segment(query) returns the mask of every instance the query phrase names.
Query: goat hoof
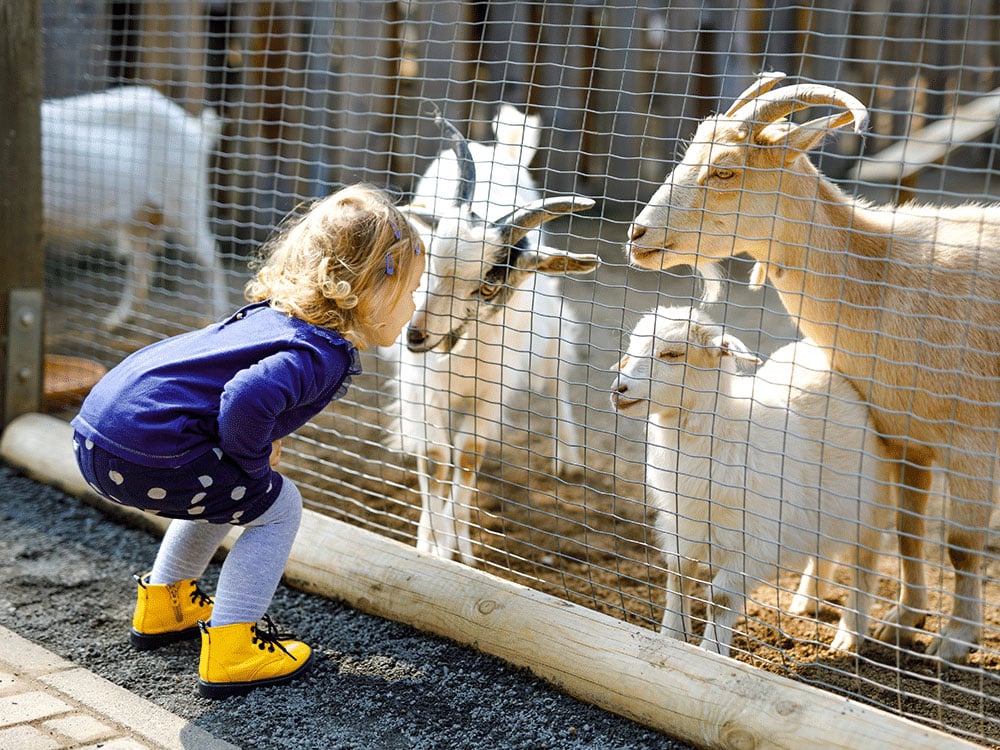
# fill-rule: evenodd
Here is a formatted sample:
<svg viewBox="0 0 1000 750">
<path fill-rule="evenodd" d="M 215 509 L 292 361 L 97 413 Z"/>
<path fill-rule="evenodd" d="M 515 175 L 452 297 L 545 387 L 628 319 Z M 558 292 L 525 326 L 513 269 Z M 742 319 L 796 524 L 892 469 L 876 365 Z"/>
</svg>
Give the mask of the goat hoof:
<svg viewBox="0 0 1000 750">
<path fill-rule="evenodd" d="M 977 643 L 966 633 L 961 628 L 951 629 L 946 627 L 939 635 L 935 637 L 926 651 L 926 655 L 937 658 L 949 664 L 958 665 L 964 664 L 968 661 L 969 655 L 977 649 Z"/>
<path fill-rule="evenodd" d="M 847 653 L 857 653 L 859 650 L 859 640 L 855 633 L 844 631 L 839 631 L 831 644 L 830 648 L 835 651 Z"/>
<path fill-rule="evenodd" d="M 923 623 L 925 617 L 924 613 L 895 606 L 878 622 L 872 630 L 872 635 L 875 640 L 891 645 L 908 649 L 912 648 L 916 633 Z"/>
</svg>

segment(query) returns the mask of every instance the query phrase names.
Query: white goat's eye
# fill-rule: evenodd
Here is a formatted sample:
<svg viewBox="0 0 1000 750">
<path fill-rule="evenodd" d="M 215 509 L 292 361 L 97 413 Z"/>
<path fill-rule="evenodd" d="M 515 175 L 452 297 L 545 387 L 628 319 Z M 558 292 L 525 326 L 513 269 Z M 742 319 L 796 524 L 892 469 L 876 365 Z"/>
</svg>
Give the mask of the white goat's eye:
<svg viewBox="0 0 1000 750">
<path fill-rule="evenodd" d="M 683 352 L 676 350 L 663 350 L 657 355 L 661 359 L 676 360 L 683 357 Z"/>
<path fill-rule="evenodd" d="M 714 177 L 725 180 L 734 177 L 734 171 L 729 169 L 715 169 L 712 173 Z"/>
</svg>

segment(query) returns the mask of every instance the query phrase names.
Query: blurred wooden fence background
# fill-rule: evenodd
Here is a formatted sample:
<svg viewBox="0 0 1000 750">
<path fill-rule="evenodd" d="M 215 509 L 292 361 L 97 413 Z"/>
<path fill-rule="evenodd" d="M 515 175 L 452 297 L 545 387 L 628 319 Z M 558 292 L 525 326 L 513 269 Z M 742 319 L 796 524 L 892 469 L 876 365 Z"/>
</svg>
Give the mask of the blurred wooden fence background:
<svg viewBox="0 0 1000 750">
<path fill-rule="evenodd" d="M 782 0 L 622 0 L 565 2 L 351 1 L 290 0 L 265 2 L 42 0 L 54 22 L 45 24 L 45 96 L 56 97 L 132 81 L 153 84 L 195 112 L 207 103 L 219 108 L 226 123 L 217 173 L 220 235 L 238 244 L 257 241 L 296 201 L 328 192 L 333 185 L 363 180 L 406 192 L 441 145 L 425 100 L 433 101 L 473 137 L 485 138 L 498 101 L 524 104 L 541 116 L 547 132 L 533 166 L 548 191 L 583 193 L 627 209 L 648 198 L 697 120 L 730 100 L 762 68 L 844 87 L 869 104 L 874 115 L 869 153 L 997 85 L 998 3 L 991 0 L 827 0 L 799 3 Z M 849 142 L 841 147 L 851 157 L 861 142 Z"/>
</svg>

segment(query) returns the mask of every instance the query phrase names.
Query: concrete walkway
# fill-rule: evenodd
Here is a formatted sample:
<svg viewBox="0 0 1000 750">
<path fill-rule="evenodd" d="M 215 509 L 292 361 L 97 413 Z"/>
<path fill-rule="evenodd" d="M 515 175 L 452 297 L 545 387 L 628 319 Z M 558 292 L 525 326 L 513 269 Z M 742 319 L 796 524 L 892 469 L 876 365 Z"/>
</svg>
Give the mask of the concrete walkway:
<svg viewBox="0 0 1000 750">
<path fill-rule="evenodd" d="M 152 703 L 0 626 L 0 750 L 238 750 L 237 746 L 216 738 L 204 730 Z"/>
</svg>

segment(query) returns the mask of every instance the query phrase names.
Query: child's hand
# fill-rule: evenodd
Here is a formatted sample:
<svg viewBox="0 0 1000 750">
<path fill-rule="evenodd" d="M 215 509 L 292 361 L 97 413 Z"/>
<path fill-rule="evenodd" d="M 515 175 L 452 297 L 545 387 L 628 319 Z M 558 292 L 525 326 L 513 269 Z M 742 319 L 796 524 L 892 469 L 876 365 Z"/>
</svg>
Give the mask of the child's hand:
<svg viewBox="0 0 1000 750">
<path fill-rule="evenodd" d="M 269 459 L 269 463 L 272 469 L 276 469 L 279 465 L 281 460 L 281 439 L 272 442 L 272 447 Z"/>
</svg>

